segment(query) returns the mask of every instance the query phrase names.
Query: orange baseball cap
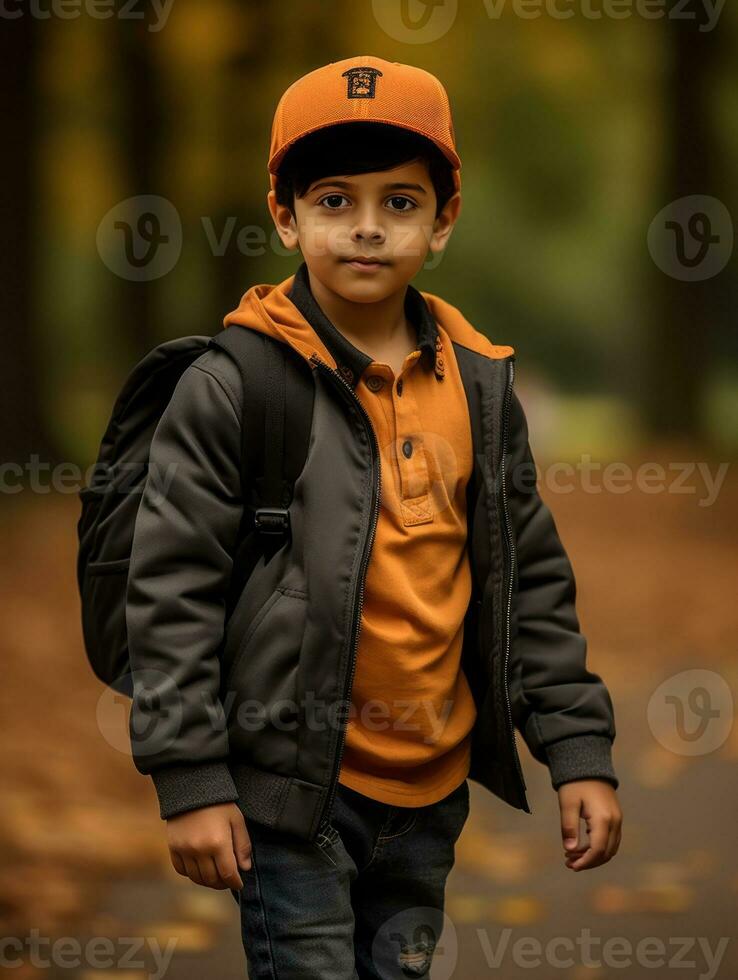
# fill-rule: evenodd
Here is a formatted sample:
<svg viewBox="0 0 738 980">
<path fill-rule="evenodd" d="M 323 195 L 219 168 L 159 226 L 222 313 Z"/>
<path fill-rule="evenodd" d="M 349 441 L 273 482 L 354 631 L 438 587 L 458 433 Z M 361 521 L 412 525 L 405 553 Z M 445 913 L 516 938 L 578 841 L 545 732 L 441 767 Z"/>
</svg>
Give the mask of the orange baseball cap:
<svg viewBox="0 0 738 980">
<path fill-rule="evenodd" d="M 329 63 L 297 79 L 283 94 L 276 108 L 272 126 L 270 153 L 268 164 L 271 188 L 275 188 L 278 169 L 287 151 L 301 138 L 320 129 L 343 123 L 364 121 L 390 124 L 422 135 L 435 144 L 451 164 L 455 190 L 459 190 L 461 162 L 456 151 L 454 130 L 449 99 L 445 88 L 434 75 L 420 68 L 371 56 L 360 56 Z"/>
</svg>

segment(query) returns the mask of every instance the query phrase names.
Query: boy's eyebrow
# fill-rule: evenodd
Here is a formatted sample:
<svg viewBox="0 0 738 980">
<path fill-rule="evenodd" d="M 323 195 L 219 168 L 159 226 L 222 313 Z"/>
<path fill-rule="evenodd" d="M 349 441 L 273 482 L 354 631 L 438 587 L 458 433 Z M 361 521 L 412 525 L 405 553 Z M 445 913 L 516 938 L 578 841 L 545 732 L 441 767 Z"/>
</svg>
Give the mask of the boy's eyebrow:
<svg viewBox="0 0 738 980">
<path fill-rule="evenodd" d="M 421 185 L 415 183 L 399 182 L 392 182 L 382 186 L 381 190 L 414 190 L 423 194 L 427 193 L 426 189 Z M 348 189 L 358 186 L 350 181 L 336 180 L 324 180 L 313 185 L 310 189 L 311 193 L 325 186 L 337 186 L 344 187 Z"/>
</svg>

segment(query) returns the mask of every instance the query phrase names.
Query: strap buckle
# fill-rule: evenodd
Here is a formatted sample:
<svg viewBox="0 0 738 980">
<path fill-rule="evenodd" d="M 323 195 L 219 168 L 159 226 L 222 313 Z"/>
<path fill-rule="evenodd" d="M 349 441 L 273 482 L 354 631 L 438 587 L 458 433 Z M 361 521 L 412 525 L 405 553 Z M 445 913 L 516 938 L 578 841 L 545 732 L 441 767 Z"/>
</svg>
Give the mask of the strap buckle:
<svg viewBox="0 0 738 980">
<path fill-rule="evenodd" d="M 279 536 L 285 535 L 290 530 L 290 513 L 288 509 L 284 508 L 269 508 L 259 508 L 255 511 L 254 518 L 255 530 L 260 534 Z"/>
</svg>

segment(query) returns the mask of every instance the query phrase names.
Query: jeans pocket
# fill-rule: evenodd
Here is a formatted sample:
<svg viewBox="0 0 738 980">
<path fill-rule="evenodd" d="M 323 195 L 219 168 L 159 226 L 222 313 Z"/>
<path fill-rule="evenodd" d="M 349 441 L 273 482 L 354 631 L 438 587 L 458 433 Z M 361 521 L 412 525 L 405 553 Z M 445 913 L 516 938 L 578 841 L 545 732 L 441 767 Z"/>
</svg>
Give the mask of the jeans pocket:
<svg viewBox="0 0 738 980">
<path fill-rule="evenodd" d="M 334 855 L 336 845 L 340 839 L 340 835 L 337 829 L 329 822 L 326 822 L 319 828 L 317 837 L 314 842 L 314 846 L 321 856 L 327 860 L 334 867 L 338 867 Z"/>
<path fill-rule="evenodd" d="M 377 838 L 377 842 L 383 843 L 386 841 L 402 836 L 412 830 L 416 823 L 418 814 L 417 808 L 403 808 L 403 812 L 399 810 L 394 811 L 393 818 L 383 827 L 381 835 Z"/>
</svg>

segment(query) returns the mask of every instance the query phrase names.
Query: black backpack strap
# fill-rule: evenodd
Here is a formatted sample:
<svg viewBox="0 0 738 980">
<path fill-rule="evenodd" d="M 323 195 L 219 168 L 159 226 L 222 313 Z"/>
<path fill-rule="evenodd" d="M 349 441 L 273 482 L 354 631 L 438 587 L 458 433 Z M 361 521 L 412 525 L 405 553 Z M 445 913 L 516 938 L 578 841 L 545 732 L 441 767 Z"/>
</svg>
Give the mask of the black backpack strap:
<svg viewBox="0 0 738 980">
<path fill-rule="evenodd" d="M 287 399 L 285 345 L 261 333 L 234 325 L 211 338 L 210 345 L 224 349 L 232 358 L 240 371 L 243 395 L 242 416 L 242 466 L 245 504 L 249 510 L 246 529 L 255 531 L 258 536 L 279 545 L 289 533 L 289 504 L 292 492 L 292 482 L 287 471 L 287 455 L 285 451 L 287 419 L 286 412 Z"/>
<path fill-rule="evenodd" d="M 244 515 L 239 529 L 234 557 L 234 572 L 226 603 L 226 614 L 230 615 L 252 570 L 262 557 L 266 563 L 278 551 L 290 533 L 289 507 L 295 482 L 302 471 L 308 453 L 312 422 L 314 391 L 312 370 L 287 344 L 254 330 L 232 325 L 211 338 L 210 345 L 225 350 L 238 366 L 243 394 L 242 417 L 242 478 L 244 502 Z"/>
<path fill-rule="evenodd" d="M 263 464 L 262 484 L 258 493 L 261 504 L 254 514 L 255 530 L 260 534 L 280 536 L 289 534 L 289 504 L 291 496 L 291 485 L 285 474 L 286 462 L 285 440 L 286 420 L 286 368 L 284 344 L 274 341 L 261 334 L 263 342 L 265 393 L 263 404 L 264 417 L 263 434 L 261 445 Z M 256 427 L 253 427 L 252 438 L 257 436 Z"/>
</svg>

